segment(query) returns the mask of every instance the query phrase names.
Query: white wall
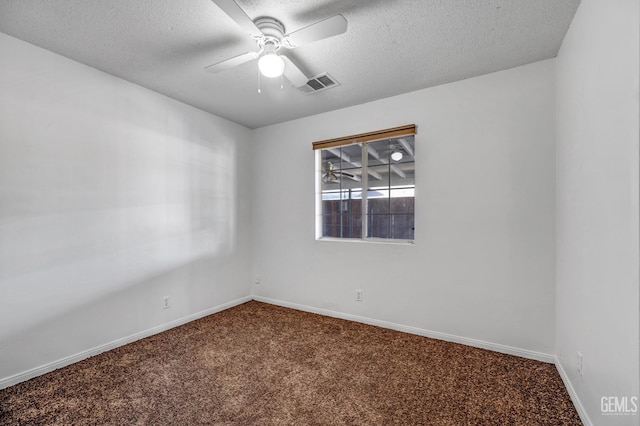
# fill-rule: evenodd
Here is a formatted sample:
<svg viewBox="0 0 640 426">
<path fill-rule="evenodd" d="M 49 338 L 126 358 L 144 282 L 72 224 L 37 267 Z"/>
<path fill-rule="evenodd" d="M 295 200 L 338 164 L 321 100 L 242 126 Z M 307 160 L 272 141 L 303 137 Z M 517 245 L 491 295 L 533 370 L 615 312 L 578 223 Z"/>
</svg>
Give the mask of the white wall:
<svg viewBox="0 0 640 426">
<path fill-rule="evenodd" d="M 250 197 L 242 195 L 250 183 L 247 168 L 250 130 L 0 33 L 0 195 L 0 381 L 21 373 L 130 335 L 250 295 Z M 170 296 L 171 308 L 162 310 L 162 296 Z"/>
<path fill-rule="evenodd" d="M 640 413 L 633 416 L 602 416 L 600 404 L 602 396 L 639 396 L 639 251 L 638 247 L 639 117 L 638 95 L 639 73 L 639 9 L 637 0 L 583 0 L 568 31 L 557 59 L 557 355 L 572 387 L 594 425 L 637 425 L 640 421 Z M 576 365 L 577 351 L 583 354 L 583 376 L 578 375 Z"/>
<path fill-rule="evenodd" d="M 380 320 L 546 354 L 554 354 L 555 294 L 555 233 L 554 59 L 259 129 L 254 134 L 255 165 L 254 238 L 254 274 L 261 274 L 261 284 L 254 286 L 254 294 L 288 303 Z M 399 245 L 318 241 L 314 240 L 314 158 L 311 141 L 402 125 L 416 123 L 416 245 Z M 354 301 L 354 290 L 364 289 L 364 302 Z"/>
</svg>

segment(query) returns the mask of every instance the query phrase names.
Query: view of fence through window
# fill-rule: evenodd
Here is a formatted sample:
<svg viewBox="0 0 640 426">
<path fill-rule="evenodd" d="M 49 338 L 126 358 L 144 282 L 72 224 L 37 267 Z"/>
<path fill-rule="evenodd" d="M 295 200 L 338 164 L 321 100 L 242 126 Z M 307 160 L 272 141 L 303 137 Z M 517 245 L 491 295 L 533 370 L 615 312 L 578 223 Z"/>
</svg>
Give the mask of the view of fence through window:
<svg viewBox="0 0 640 426">
<path fill-rule="evenodd" d="M 321 150 L 321 183 L 322 237 L 345 238 L 374 238 L 401 240 L 414 240 L 414 208 L 415 184 L 414 135 L 405 135 L 400 137 L 326 148 Z"/>
</svg>

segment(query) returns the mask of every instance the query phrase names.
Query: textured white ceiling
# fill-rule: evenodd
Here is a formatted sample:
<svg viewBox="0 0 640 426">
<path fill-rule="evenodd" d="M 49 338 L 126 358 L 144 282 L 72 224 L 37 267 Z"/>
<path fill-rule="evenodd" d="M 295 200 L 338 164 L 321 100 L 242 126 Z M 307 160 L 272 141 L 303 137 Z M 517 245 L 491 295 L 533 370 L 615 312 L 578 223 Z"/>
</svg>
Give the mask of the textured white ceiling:
<svg viewBox="0 0 640 426">
<path fill-rule="evenodd" d="M 270 16 L 281 20 L 287 33 L 338 13 L 348 19 L 349 29 L 343 34 L 286 52 L 309 77 L 327 71 L 341 83 L 340 87 L 307 96 L 285 83 L 284 91 L 279 89 L 280 80 L 262 79 L 262 94 L 257 94 L 257 62 L 250 62 L 225 73 L 211 74 L 202 70 L 205 66 L 256 48 L 254 42 L 210 0 L 0 0 L 0 31 L 249 127 L 254 128 L 513 67 L 556 56 L 580 0 L 236 0 L 250 17 Z"/>
</svg>

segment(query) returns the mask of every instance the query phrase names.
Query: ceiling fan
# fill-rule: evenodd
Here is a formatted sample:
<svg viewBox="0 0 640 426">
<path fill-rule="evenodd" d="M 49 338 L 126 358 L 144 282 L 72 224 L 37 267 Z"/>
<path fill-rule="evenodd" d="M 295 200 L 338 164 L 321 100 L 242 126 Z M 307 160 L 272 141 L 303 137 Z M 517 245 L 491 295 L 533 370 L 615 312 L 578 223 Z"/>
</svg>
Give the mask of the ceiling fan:
<svg viewBox="0 0 640 426">
<path fill-rule="evenodd" d="M 334 165 L 331 161 L 327 161 L 324 166 L 324 172 L 325 172 L 322 176 L 322 181 L 325 183 L 338 183 L 340 180 L 340 176 L 344 176 L 353 180 L 358 180 L 355 175 L 344 171 L 339 171 L 335 170 Z"/>
<path fill-rule="evenodd" d="M 283 24 L 275 18 L 269 17 L 260 17 L 252 21 L 234 0 L 212 0 L 219 7 L 245 31 L 253 38 L 257 45 L 258 51 L 251 51 L 205 67 L 206 71 L 216 73 L 224 71 L 258 58 L 258 67 L 262 75 L 272 78 L 284 75 L 295 88 L 303 87 L 308 81 L 307 77 L 286 55 L 278 53 L 281 48 L 291 49 L 346 32 L 347 28 L 347 20 L 341 15 L 336 15 L 287 34 Z"/>
</svg>

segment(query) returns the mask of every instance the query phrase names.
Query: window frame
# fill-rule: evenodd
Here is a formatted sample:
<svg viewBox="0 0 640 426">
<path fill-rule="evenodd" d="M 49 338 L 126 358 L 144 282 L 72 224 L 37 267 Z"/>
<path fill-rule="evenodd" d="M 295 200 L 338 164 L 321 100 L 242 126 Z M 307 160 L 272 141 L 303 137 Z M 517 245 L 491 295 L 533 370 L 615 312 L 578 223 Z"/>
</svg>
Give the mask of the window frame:
<svg viewBox="0 0 640 426">
<path fill-rule="evenodd" d="M 368 224 L 369 220 L 368 205 L 369 178 L 368 167 L 368 153 L 367 144 L 382 140 L 395 139 L 405 136 L 414 136 L 414 149 L 415 148 L 416 125 L 412 124 L 388 129 L 314 142 L 312 146 L 315 153 L 315 184 L 316 188 L 315 213 L 315 240 L 320 241 L 330 241 L 399 244 L 415 244 L 415 176 L 413 185 L 414 195 L 413 217 L 414 223 L 414 232 L 413 239 L 405 239 L 374 237 L 368 236 Z M 361 237 L 339 237 L 323 236 L 323 184 L 322 180 L 323 170 L 323 162 L 322 153 L 324 149 L 341 147 L 355 144 L 359 144 L 362 151 L 361 160 L 362 167 L 361 182 Z M 387 189 L 391 190 L 390 184 Z"/>
</svg>

